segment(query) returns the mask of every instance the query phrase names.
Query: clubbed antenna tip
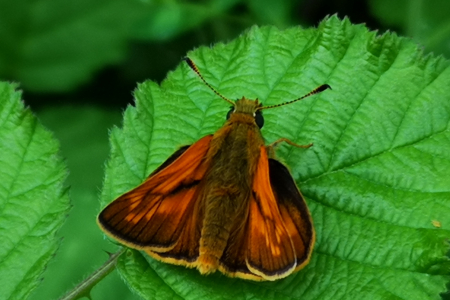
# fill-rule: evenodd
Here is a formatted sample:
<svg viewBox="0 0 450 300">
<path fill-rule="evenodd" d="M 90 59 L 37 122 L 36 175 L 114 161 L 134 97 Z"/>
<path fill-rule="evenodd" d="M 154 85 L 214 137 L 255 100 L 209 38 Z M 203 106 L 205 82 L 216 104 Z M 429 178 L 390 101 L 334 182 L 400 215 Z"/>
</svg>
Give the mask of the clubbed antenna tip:
<svg viewBox="0 0 450 300">
<path fill-rule="evenodd" d="M 266 106 L 259 108 L 259 110 L 273 108 L 282 106 L 296 102 L 315 94 L 319 93 L 328 89 L 331 89 L 331 86 L 327 84 L 323 84 L 305 95 L 299 98 L 295 99 L 294 100 L 282 103 L 269 106 Z"/>
</svg>

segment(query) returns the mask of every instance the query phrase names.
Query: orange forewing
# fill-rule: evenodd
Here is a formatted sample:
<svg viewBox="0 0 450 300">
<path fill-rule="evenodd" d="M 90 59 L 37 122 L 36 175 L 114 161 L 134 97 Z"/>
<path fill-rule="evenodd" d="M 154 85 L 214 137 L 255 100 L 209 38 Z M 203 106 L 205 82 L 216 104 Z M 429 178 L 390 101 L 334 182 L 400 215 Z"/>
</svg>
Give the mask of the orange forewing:
<svg viewBox="0 0 450 300">
<path fill-rule="evenodd" d="M 199 183 L 206 170 L 206 166 L 203 159 L 209 147 L 209 142 L 213 136 L 209 135 L 201 139 L 186 150 L 169 164 L 161 167 L 151 175 L 138 187 L 120 197 L 108 205 L 100 214 L 98 218 L 99 225 L 111 236 L 117 239 L 121 242 L 134 248 L 152 251 L 168 251 L 176 245 L 183 231 L 186 231 L 186 226 L 191 220 L 195 206 L 196 195 L 199 190 Z"/>
</svg>

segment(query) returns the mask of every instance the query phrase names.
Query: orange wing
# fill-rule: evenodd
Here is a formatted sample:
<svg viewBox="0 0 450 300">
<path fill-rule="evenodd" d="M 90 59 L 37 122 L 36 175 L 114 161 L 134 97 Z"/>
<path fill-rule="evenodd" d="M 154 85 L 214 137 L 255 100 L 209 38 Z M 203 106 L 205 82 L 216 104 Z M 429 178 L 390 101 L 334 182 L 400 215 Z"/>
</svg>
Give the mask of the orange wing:
<svg viewBox="0 0 450 300">
<path fill-rule="evenodd" d="M 311 219 L 303 199 L 286 167 L 274 159 L 268 159 L 265 147 L 261 147 L 261 153 L 253 183 L 253 193 L 250 203 L 249 215 L 247 230 L 246 264 L 250 272 L 266 280 L 274 280 L 285 277 L 304 266 L 309 260 L 314 241 L 314 234 Z M 249 278 L 248 274 L 243 273 L 241 277 Z"/>
<path fill-rule="evenodd" d="M 101 228 L 108 234 L 131 248 L 146 250 L 151 255 L 162 260 L 172 260 L 164 257 L 163 253 L 171 252 L 172 257 L 182 260 L 178 263 L 193 261 L 198 256 L 199 226 L 201 226 L 201 220 L 197 220 L 194 212 L 199 206 L 198 201 L 201 183 L 207 168 L 204 158 L 208 150 L 212 135 L 207 135 L 188 148 L 183 148 L 176 152 L 138 187 L 124 194 L 104 208 L 98 217 L 98 222 Z M 180 247 L 179 254 L 173 251 Z"/>
</svg>

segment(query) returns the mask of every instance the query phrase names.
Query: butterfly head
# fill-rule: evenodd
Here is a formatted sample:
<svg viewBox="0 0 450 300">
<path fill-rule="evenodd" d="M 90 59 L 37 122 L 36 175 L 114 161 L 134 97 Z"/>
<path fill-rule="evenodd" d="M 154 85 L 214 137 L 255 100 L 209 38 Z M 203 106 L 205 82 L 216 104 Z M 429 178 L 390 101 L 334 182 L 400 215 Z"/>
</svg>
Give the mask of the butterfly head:
<svg viewBox="0 0 450 300">
<path fill-rule="evenodd" d="M 233 102 L 233 107 L 232 105 L 229 111 L 228 111 L 226 119 L 229 120 L 233 114 L 244 114 L 249 115 L 253 117 L 255 122 L 260 129 L 264 126 L 264 119 L 262 113 L 260 109 L 263 107 L 261 102 L 257 99 L 255 100 L 251 100 L 243 97 L 235 102 Z"/>
</svg>

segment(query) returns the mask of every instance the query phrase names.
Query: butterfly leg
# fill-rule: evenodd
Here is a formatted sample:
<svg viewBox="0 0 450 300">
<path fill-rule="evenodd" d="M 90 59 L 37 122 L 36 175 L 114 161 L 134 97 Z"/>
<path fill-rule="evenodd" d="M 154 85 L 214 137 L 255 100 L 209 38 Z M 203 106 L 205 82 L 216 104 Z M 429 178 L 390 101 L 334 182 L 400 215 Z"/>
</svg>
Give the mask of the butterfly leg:
<svg viewBox="0 0 450 300">
<path fill-rule="evenodd" d="M 281 138 L 272 143 L 267 146 L 266 147 L 268 155 L 271 158 L 275 158 L 275 147 L 277 147 L 279 143 L 285 142 L 292 146 L 299 148 L 305 148 L 305 149 L 309 148 L 313 146 L 313 143 L 312 143 L 305 145 L 301 145 L 297 144 L 286 138 Z"/>
</svg>

